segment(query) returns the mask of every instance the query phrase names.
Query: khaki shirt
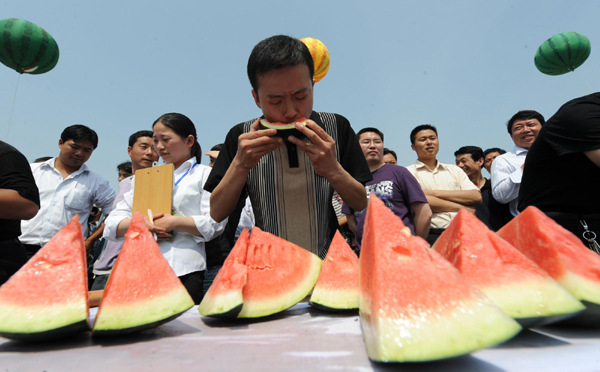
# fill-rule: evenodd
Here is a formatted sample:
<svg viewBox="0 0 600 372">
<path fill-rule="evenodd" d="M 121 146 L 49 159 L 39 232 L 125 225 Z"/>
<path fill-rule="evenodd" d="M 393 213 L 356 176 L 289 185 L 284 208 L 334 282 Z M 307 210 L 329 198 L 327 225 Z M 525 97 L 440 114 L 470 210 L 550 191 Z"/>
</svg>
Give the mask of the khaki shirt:
<svg viewBox="0 0 600 372">
<path fill-rule="evenodd" d="M 464 171 L 457 166 L 450 164 L 443 164 L 438 161 L 435 168 L 431 169 L 422 162 L 417 160 L 415 163 L 407 167 L 407 168 L 419 183 L 423 190 L 478 190 L 477 186 L 471 182 Z M 431 220 L 431 228 L 445 229 L 457 214 L 457 212 L 439 212 L 433 214 Z"/>
</svg>

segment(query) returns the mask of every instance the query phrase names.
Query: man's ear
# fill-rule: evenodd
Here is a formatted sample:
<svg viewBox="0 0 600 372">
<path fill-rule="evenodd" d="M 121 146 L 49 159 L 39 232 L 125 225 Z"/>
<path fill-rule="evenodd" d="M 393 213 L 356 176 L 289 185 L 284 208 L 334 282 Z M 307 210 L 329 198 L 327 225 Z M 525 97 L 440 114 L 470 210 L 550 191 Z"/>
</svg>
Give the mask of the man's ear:
<svg viewBox="0 0 600 372">
<path fill-rule="evenodd" d="M 128 156 L 131 157 L 132 149 L 132 147 L 130 146 L 128 146 L 127 151 Z"/>
<path fill-rule="evenodd" d="M 60 149 L 61 148 L 62 148 L 63 143 L 64 144 L 62 140 L 62 139 L 63 138 L 59 139 L 58 144 Z"/>
<path fill-rule="evenodd" d="M 251 90 L 252 95 L 258 108 L 262 109 L 258 95 L 254 90 Z"/>
<path fill-rule="evenodd" d="M 484 158 L 480 158 L 477 162 L 477 163 L 481 169 L 482 167 L 483 169 L 484 162 Z"/>
<path fill-rule="evenodd" d="M 413 144 L 411 144 L 411 148 L 413 151 L 417 151 L 415 149 L 415 145 Z"/>
</svg>

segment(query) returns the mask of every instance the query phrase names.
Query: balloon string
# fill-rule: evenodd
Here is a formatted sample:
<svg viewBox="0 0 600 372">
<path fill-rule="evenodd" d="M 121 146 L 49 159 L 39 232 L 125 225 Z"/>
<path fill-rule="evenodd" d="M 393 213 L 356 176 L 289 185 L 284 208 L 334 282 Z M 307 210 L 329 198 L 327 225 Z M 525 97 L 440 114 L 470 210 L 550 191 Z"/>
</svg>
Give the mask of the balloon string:
<svg viewBox="0 0 600 372">
<path fill-rule="evenodd" d="M 17 83 L 15 89 L 15 94 L 14 94 L 12 107 L 8 124 L 6 138 L 6 142 L 8 142 L 9 136 L 10 126 L 12 121 L 12 117 L 14 112 L 14 110 L 17 94 L 18 89 L 19 85 L 20 79 L 21 74 L 18 74 L 18 78 Z"/>
<path fill-rule="evenodd" d="M 591 93 L 595 92 L 591 85 L 590 85 L 588 81 L 584 80 L 582 76 L 580 75 L 582 74 L 576 74 L 581 81 L 585 84 L 586 84 L 589 89 L 590 89 L 590 93 Z"/>
</svg>

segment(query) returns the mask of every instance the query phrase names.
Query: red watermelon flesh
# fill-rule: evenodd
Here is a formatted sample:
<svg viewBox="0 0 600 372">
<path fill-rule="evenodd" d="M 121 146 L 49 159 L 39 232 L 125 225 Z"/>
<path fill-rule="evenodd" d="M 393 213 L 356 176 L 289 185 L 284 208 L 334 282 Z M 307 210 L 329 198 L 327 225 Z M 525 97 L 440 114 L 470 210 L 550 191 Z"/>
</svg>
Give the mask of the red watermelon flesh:
<svg viewBox="0 0 600 372">
<path fill-rule="evenodd" d="M 140 331 L 146 329 L 155 327 L 177 317 L 194 305 L 193 301 L 183 285 L 163 256 L 157 243 L 148 229 L 142 216 L 138 211 L 133 217 L 129 228 L 125 236 L 125 241 L 111 273 L 94 323 L 93 334 L 101 336 L 106 335 L 115 335 Z"/>
<path fill-rule="evenodd" d="M 590 250 L 573 234 L 555 222 L 536 207 L 530 206 L 498 231 L 498 235 L 505 239 L 545 270 L 577 299 L 583 302 L 588 309 L 572 320 L 600 325 L 600 256 Z"/>
<path fill-rule="evenodd" d="M 521 328 L 516 322 L 505 314 L 480 292 L 468 284 L 456 269 L 438 253 L 428 248 L 428 244 L 421 237 L 410 236 L 401 220 L 375 196 L 371 195 L 366 216 L 362 247 L 359 263 L 360 311 L 362 330 L 369 358 L 375 361 L 390 362 L 410 362 L 434 360 L 458 356 L 505 341 L 519 332 Z"/>
<path fill-rule="evenodd" d="M 40 341 L 64 337 L 89 330 L 88 318 L 87 277 L 86 255 L 82 231 L 78 216 L 77 215 L 64 227 L 0 288 L 0 336 L 17 340 Z"/>
<path fill-rule="evenodd" d="M 201 315 L 206 316 L 229 318 L 236 318 L 242 308 L 243 302 L 243 289 L 247 281 L 247 268 L 245 265 L 249 236 L 249 231 L 246 227 L 240 235 L 236 243 L 229 254 L 199 306 L 198 309 Z"/>
<path fill-rule="evenodd" d="M 303 248 L 274 235 L 263 231 L 259 227 L 254 227 L 248 244 L 247 254 L 245 264 L 247 268 L 247 282 L 243 289 L 243 297 L 244 303 L 238 318 L 252 318 L 266 316 L 282 311 L 296 304 L 308 295 L 316 283 L 321 267 L 321 262 L 320 258 Z"/>
<path fill-rule="evenodd" d="M 331 311 L 358 309 L 359 303 L 358 263 L 358 257 L 352 250 L 339 231 L 336 231 L 326 257 L 323 262 L 321 271 L 317 282 L 313 290 L 310 300 L 311 305 L 320 309 Z"/>
<path fill-rule="evenodd" d="M 523 326 L 529 327 L 552 323 L 574 315 L 586 308 L 548 275 L 549 274 L 509 243 L 490 230 L 474 215 L 462 209 L 432 247 L 457 268 L 466 280 L 481 291 L 493 301 L 506 313 L 517 320 Z"/>
</svg>

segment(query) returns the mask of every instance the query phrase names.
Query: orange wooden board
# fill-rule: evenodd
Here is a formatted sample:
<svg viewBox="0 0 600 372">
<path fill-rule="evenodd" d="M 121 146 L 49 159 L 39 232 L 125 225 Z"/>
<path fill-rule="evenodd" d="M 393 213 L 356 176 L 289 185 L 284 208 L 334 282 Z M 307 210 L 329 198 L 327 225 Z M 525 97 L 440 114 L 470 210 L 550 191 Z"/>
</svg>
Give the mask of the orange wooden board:
<svg viewBox="0 0 600 372">
<path fill-rule="evenodd" d="M 149 208 L 154 215 L 161 213 L 167 214 L 171 214 L 172 204 L 173 176 L 173 164 L 166 164 L 164 165 L 142 169 L 136 171 L 135 175 L 134 198 L 133 202 L 132 215 L 139 210 L 145 217 Z"/>
<path fill-rule="evenodd" d="M 88 294 L 88 303 L 89 307 L 95 307 L 99 306 L 100 303 L 104 292 L 104 290 L 97 290 L 93 291 L 89 291 Z"/>
</svg>

